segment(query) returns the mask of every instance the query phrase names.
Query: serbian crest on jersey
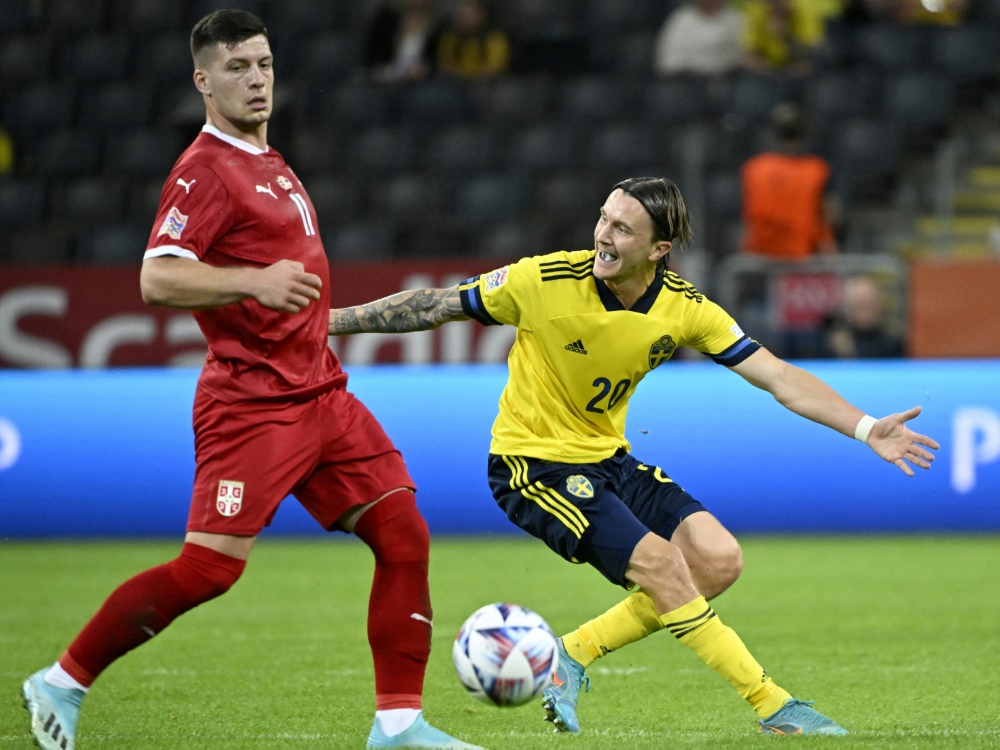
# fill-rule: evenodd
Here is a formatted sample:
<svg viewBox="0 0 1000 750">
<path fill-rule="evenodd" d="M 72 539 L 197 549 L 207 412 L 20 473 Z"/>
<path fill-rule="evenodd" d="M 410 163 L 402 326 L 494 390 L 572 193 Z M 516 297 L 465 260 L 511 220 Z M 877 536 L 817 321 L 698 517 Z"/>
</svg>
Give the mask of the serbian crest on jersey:
<svg viewBox="0 0 1000 750">
<path fill-rule="evenodd" d="M 648 361 L 651 369 L 655 368 L 670 358 L 676 348 L 676 344 L 670 335 L 664 335 L 653 344 L 650 348 Z"/>
<path fill-rule="evenodd" d="M 170 209 L 159 230 L 156 236 L 166 235 L 175 240 L 180 240 L 183 231 L 188 221 L 189 217 L 181 213 L 175 205 Z"/>
<path fill-rule="evenodd" d="M 282 175 L 278 175 L 276 179 L 278 185 L 285 190 L 288 191 L 292 190 L 293 186 L 292 182 L 288 179 Z"/>
<path fill-rule="evenodd" d="M 577 497 L 582 498 L 591 498 L 595 495 L 592 484 L 585 476 L 579 475 L 572 475 L 566 479 L 566 487 L 568 492 Z"/>
<path fill-rule="evenodd" d="M 501 286 L 506 282 L 508 273 L 508 266 L 503 266 L 505 267 L 493 271 L 487 274 L 484 278 L 484 291 L 490 291 Z"/>
<path fill-rule="evenodd" d="M 227 517 L 235 516 L 241 510 L 244 493 L 244 482 L 229 480 L 220 480 L 217 493 L 216 508 L 220 514 Z"/>
</svg>

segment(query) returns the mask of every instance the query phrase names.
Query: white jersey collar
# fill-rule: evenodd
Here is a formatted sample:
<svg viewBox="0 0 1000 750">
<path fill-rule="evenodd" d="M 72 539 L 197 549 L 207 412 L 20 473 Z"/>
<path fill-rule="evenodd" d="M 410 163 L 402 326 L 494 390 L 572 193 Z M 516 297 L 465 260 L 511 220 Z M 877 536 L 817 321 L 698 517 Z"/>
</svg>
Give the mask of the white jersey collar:
<svg viewBox="0 0 1000 750">
<path fill-rule="evenodd" d="M 254 155 L 259 155 L 267 152 L 269 148 L 262 150 L 237 138 L 227 135 L 211 124 L 204 124 L 202 131 L 210 134 L 222 140 L 231 145 Z"/>
</svg>

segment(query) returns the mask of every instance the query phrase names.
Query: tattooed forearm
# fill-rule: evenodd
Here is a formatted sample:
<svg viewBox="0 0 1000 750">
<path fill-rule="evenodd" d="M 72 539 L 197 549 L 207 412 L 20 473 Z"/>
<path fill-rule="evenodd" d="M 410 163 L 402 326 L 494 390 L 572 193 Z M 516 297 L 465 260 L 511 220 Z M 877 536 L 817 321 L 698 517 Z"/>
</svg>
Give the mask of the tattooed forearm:
<svg viewBox="0 0 1000 750">
<path fill-rule="evenodd" d="M 331 310 L 329 316 L 329 335 L 342 335 L 366 332 L 381 333 L 390 332 L 401 333 L 434 329 L 449 321 L 467 319 L 461 308 L 460 296 L 457 288 L 444 289 L 426 289 L 406 291 L 370 303 L 349 308 Z"/>
</svg>

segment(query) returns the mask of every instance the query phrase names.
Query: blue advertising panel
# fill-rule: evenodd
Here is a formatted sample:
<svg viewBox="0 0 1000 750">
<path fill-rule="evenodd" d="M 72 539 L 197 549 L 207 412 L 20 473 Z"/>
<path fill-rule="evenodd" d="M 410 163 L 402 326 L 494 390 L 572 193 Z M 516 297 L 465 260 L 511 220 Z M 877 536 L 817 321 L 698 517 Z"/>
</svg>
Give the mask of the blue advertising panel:
<svg viewBox="0 0 1000 750">
<path fill-rule="evenodd" d="M 920 405 L 924 411 L 911 425 L 942 443 L 933 469 L 910 478 L 857 442 L 793 414 L 728 370 L 710 363 L 675 362 L 653 371 L 631 400 L 627 431 L 635 455 L 645 463 L 659 466 L 737 532 L 869 532 L 1000 531 L 1000 361 L 799 362 L 850 400 L 876 417 Z M 132 536 L 180 536 L 183 532 L 194 468 L 190 411 L 198 372 L 186 369 L 123 369 L 100 371 L 0 371 L 0 538 Z M 489 432 L 506 375 L 504 366 L 381 366 L 352 369 L 349 387 L 370 407 L 399 446 L 419 487 L 418 500 L 434 533 L 517 533 L 492 501 L 485 479 Z M 284 502 L 268 534 L 313 534 L 320 529 L 292 498 Z"/>
</svg>

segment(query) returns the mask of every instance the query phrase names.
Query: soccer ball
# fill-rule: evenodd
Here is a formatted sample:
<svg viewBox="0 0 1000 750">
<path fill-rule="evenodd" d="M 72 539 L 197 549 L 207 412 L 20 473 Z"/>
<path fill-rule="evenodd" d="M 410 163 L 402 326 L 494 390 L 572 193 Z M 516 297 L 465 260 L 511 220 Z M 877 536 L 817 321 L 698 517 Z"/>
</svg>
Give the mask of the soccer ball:
<svg viewBox="0 0 1000 750">
<path fill-rule="evenodd" d="M 512 603 L 493 603 L 480 608 L 465 621 L 455 640 L 453 647 L 453 661 L 460 680 L 470 694 L 485 702 L 500 706 L 518 706 L 530 701 L 548 687 L 557 667 L 557 642 L 551 629 L 541 616 L 527 608 Z"/>
</svg>

